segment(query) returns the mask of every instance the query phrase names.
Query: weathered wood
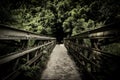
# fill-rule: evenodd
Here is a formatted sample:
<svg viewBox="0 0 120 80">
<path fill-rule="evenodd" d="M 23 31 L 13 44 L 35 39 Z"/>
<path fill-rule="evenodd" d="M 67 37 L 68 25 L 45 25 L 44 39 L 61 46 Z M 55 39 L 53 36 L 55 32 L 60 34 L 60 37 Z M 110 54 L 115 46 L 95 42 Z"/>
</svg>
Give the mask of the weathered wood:
<svg viewBox="0 0 120 80">
<path fill-rule="evenodd" d="M 79 39 L 88 38 L 91 39 L 89 38 L 93 39 L 97 38 L 98 39 L 103 38 L 101 39 L 108 38 L 120 37 L 119 34 L 120 36 L 120 28 L 119 23 L 114 23 L 112 24 L 106 25 L 97 29 L 92 30 L 81 33 L 74 36 L 68 37 L 70 38 L 64 38 L 67 39 L 73 39 L 71 40 L 78 38 L 78 39 L 81 38 Z"/>
<path fill-rule="evenodd" d="M 49 37 L 41 35 L 34 33 L 22 30 L 17 29 L 4 25 L 0 25 L 0 40 L 10 40 L 21 39 L 25 40 L 28 39 L 32 39 L 45 40 L 51 40 L 56 38 L 50 37 Z"/>
<path fill-rule="evenodd" d="M 2 54 L 2 56 L 0 56 L 0 66 L 1 66 L 3 67 L 0 67 L 4 69 L 4 65 L 6 65 L 12 62 L 13 61 L 18 60 L 14 63 L 16 64 L 12 64 L 10 68 L 11 71 L 9 73 L 6 69 L 6 72 L 4 72 L 5 76 L 1 74 L 0 75 L 0 79 L 7 80 L 11 80 L 16 78 L 20 73 L 20 71 L 19 70 L 22 65 L 29 66 L 29 65 L 32 66 L 36 66 L 34 65 L 38 64 L 38 58 L 39 60 L 41 56 L 45 56 L 41 54 L 43 50 L 47 50 L 48 52 L 52 51 L 54 46 L 55 46 L 56 40 L 55 38 L 42 35 L 41 35 L 27 31 L 16 29 L 12 27 L 4 25 L 0 25 L 0 41 L 1 39 L 0 43 L 3 44 L 9 45 L 8 44 L 12 47 L 13 46 L 17 47 L 18 52 L 14 50 L 14 52 L 10 51 L 13 53 L 7 52 L 9 53 Z M 23 58 L 25 59 L 23 63 L 22 61 L 22 57 Z M 12 45 L 11 43 L 12 41 Z M 29 43 L 31 44 L 28 44 Z"/>
<path fill-rule="evenodd" d="M 73 57 L 77 58 L 78 63 L 80 63 L 83 68 L 84 69 L 91 75 L 93 74 L 96 79 L 97 80 L 101 80 L 100 77 L 100 76 L 106 78 L 106 80 L 109 80 L 109 77 L 113 75 L 110 75 L 114 73 L 113 78 L 114 76 L 113 80 L 114 79 L 116 75 L 115 75 L 118 71 L 120 74 L 120 68 L 119 70 L 120 64 L 119 59 L 120 61 L 120 55 L 116 55 L 110 52 L 103 51 L 101 50 L 101 46 L 103 46 L 117 42 L 119 42 L 120 38 L 120 30 L 119 23 L 115 23 L 115 24 L 106 25 L 106 26 L 93 30 L 85 32 L 82 33 L 74 36 L 69 37 L 64 39 L 64 43 L 66 47 L 71 54 L 74 54 Z M 89 40 L 89 42 L 86 42 L 86 40 Z"/>
<path fill-rule="evenodd" d="M 15 52 L 8 55 L 2 56 L 0 59 L 0 64 L 2 64 L 10 61 L 17 58 L 22 56 L 26 54 L 29 54 L 31 52 L 41 48 L 42 47 L 43 47 L 52 43 L 54 42 L 52 41 L 53 42 L 49 42 L 45 44 L 37 46 L 38 47 L 34 47 L 26 50 L 23 50 L 19 52 Z"/>
</svg>

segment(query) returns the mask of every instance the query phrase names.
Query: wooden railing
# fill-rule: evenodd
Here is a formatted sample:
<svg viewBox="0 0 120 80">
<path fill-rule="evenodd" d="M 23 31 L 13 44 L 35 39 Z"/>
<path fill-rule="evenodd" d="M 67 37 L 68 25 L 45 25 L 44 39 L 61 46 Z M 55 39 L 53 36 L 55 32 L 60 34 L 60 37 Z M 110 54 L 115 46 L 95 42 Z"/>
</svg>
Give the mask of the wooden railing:
<svg viewBox="0 0 120 80">
<path fill-rule="evenodd" d="M 42 36 L 38 34 L 26 31 L 20 30 L 3 25 L 0 25 L 0 80 L 14 80 L 21 72 L 21 67 L 26 66 L 32 66 L 30 67 L 38 65 L 42 58 L 46 57 L 46 55 L 48 56 L 50 54 L 54 47 L 56 43 L 56 39 L 52 37 Z"/>
<path fill-rule="evenodd" d="M 109 45 L 113 43 L 119 43 L 120 39 L 120 28 L 119 23 L 115 23 L 113 24 L 107 25 L 103 27 L 93 30 L 82 33 L 71 37 L 67 38 L 64 39 L 64 43 L 67 49 L 69 54 L 72 55 L 75 60 L 76 60 L 77 64 L 82 72 L 84 73 L 82 74 L 88 74 L 84 76 L 87 78 L 84 80 L 117 80 L 118 77 L 120 79 L 119 75 L 120 73 L 120 53 L 116 54 L 111 52 L 103 51 L 102 47 L 105 46 Z M 114 47 L 113 49 L 115 49 Z"/>
</svg>

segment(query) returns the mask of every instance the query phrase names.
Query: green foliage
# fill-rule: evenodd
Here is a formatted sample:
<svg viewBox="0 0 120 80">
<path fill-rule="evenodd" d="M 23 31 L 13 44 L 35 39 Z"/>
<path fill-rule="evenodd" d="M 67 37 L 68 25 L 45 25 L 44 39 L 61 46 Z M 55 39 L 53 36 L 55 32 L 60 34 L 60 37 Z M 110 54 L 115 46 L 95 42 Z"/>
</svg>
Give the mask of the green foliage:
<svg viewBox="0 0 120 80">
<path fill-rule="evenodd" d="M 20 67 L 20 71 L 24 73 L 23 74 L 24 78 L 27 78 L 31 80 L 31 79 L 38 80 L 40 80 L 36 78 L 39 77 L 37 78 L 41 77 L 36 73 L 42 74 L 41 73 L 45 68 L 49 57 L 50 53 L 49 54 L 47 50 L 44 50 L 44 52 L 43 50 L 41 54 L 43 54 L 41 58 L 40 58 L 38 63 L 36 65 L 32 66 L 27 65 L 23 65 Z M 25 63 L 26 61 L 25 57 L 24 59 L 23 57 L 24 61 Z M 23 61 L 23 60 L 22 59 L 22 61 Z"/>
<path fill-rule="evenodd" d="M 61 34 L 57 34 L 60 33 L 63 35 L 65 34 L 65 36 L 70 35 L 68 36 L 75 35 L 82 32 L 100 27 L 101 24 L 101 26 L 104 24 L 108 24 L 112 22 L 116 22 L 116 21 L 120 20 L 120 16 L 119 18 L 120 12 L 119 6 L 120 8 L 120 1 L 112 0 L 90 0 L 80 0 L 76 1 L 72 0 L 60 0 L 62 1 L 54 0 L 26 0 L 17 1 L 15 0 L 2 0 L 0 4 L 0 23 L 14 26 L 17 28 L 42 34 L 56 36 Z M 57 30 L 60 29 L 62 30 Z"/>
<path fill-rule="evenodd" d="M 113 54 L 118 55 L 120 56 L 120 43 L 115 43 L 105 46 L 102 47 L 103 51 L 105 51 Z"/>
<path fill-rule="evenodd" d="M 16 28 L 25 30 L 41 34 L 57 37 L 57 38 L 59 41 L 63 39 L 63 37 L 66 37 L 73 36 L 80 33 L 98 28 L 106 24 L 109 24 L 115 22 L 120 21 L 120 0 L 1 0 L 0 3 L 0 24 L 3 24 L 13 26 Z M 39 66 L 43 67 L 46 65 L 46 61 L 48 58 L 49 54 L 45 53 L 44 52 L 44 57 L 42 57 L 40 61 L 40 65 L 38 66 L 33 67 L 27 66 L 22 66 L 22 68 L 21 69 L 26 72 L 25 75 L 31 77 L 35 74 L 32 74 L 39 69 Z M 113 44 L 105 47 L 103 47 L 103 50 L 110 52 L 116 53 L 118 56 L 119 54 L 120 45 L 118 44 Z M 16 48 L 11 47 L 13 48 L 8 47 L 9 49 L 7 50 L 12 52 L 13 51 L 18 49 Z M 28 44 L 28 46 L 33 46 L 34 42 L 35 41 L 30 41 Z M 90 41 L 88 40 L 83 40 L 89 45 L 90 45 Z M 23 59 L 21 63 L 25 63 L 27 59 Z M 0 47 L 2 48 L 4 46 L 8 46 L 6 45 L 1 45 Z M 4 54 L 3 52 L 2 56 Z"/>
<path fill-rule="evenodd" d="M 30 66 L 23 65 L 23 67 L 22 65 L 20 70 L 24 72 L 24 76 L 26 77 L 33 78 L 34 77 L 36 72 L 39 71 L 40 67 L 41 66 L 36 66 L 38 65 L 34 66 L 30 67 Z"/>
</svg>

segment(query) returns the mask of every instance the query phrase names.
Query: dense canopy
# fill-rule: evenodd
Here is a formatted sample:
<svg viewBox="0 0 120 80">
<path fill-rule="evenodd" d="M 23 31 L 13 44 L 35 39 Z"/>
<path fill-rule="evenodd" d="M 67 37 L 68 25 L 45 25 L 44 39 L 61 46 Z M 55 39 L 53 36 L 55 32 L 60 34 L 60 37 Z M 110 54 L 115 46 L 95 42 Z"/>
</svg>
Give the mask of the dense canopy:
<svg viewBox="0 0 120 80">
<path fill-rule="evenodd" d="M 34 32 L 41 34 L 52 36 L 56 37 L 58 41 L 60 41 L 64 38 L 62 37 L 67 37 L 81 33 L 85 31 L 89 30 L 102 26 L 102 25 L 112 23 L 120 20 L 120 1 L 118 0 L 1 0 L 0 3 L 0 22 L 1 24 L 5 24 L 16 27 L 17 28 Z"/>
</svg>

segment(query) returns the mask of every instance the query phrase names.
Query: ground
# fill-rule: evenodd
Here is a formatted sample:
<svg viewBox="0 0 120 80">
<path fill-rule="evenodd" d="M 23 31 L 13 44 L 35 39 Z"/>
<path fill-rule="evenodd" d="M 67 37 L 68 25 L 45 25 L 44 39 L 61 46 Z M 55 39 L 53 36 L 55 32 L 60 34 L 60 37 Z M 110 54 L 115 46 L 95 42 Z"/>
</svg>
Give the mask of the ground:
<svg viewBox="0 0 120 80">
<path fill-rule="evenodd" d="M 59 44 L 61 45 L 56 45 L 53 51 L 50 56 L 50 60 L 48 61 L 47 68 L 43 71 L 42 75 L 41 80 L 81 80 L 79 72 L 76 70 L 78 69 L 73 61 L 67 53 L 67 51 L 63 44 Z"/>
</svg>

